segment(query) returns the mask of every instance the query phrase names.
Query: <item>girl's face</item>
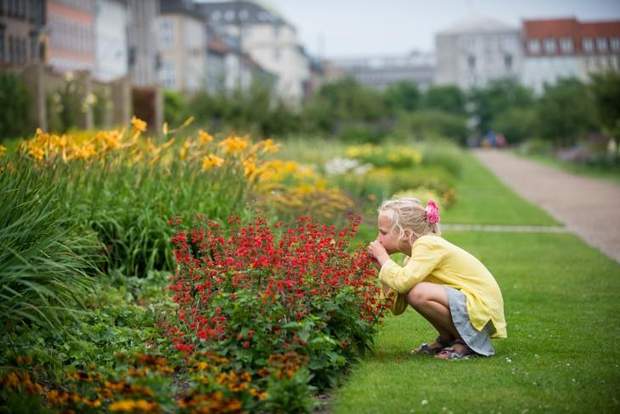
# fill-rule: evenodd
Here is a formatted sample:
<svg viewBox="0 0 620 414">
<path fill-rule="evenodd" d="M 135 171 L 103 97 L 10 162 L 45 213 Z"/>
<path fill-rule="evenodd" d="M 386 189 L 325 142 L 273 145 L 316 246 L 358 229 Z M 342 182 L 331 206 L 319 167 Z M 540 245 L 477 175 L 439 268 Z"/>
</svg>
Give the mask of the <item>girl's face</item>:
<svg viewBox="0 0 620 414">
<path fill-rule="evenodd" d="M 386 250 L 390 254 L 401 252 L 409 255 L 411 251 L 411 243 L 405 240 L 400 240 L 398 228 L 394 227 L 390 218 L 386 215 L 380 214 L 378 217 L 378 227 L 379 231 L 377 239 Z"/>
</svg>

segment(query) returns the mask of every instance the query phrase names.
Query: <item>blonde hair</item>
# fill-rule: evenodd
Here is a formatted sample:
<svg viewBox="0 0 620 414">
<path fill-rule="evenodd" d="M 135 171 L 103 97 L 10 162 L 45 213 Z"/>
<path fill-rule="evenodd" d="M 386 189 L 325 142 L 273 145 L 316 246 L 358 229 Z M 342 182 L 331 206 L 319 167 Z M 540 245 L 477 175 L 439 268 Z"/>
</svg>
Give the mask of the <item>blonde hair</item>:
<svg viewBox="0 0 620 414">
<path fill-rule="evenodd" d="M 427 217 L 426 209 L 418 199 L 410 197 L 403 197 L 384 201 L 378 210 L 379 215 L 384 215 L 390 219 L 392 223 L 392 229 L 397 228 L 399 231 L 399 239 L 405 240 L 405 230 L 411 230 L 416 239 L 427 234 L 432 234 L 441 235 L 439 223 L 430 223 Z"/>
</svg>

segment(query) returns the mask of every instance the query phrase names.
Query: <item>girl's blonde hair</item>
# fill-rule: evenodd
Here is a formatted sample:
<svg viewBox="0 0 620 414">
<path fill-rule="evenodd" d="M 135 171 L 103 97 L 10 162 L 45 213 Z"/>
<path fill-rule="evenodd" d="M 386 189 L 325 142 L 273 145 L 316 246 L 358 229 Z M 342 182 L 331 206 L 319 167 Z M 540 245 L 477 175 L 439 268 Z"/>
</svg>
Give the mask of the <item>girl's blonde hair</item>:
<svg viewBox="0 0 620 414">
<path fill-rule="evenodd" d="M 418 199 L 410 197 L 405 197 L 384 201 L 378 210 L 378 214 L 387 216 L 392 221 L 392 229 L 397 228 L 399 231 L 399 239 L 405 240 L 405 230 L 411 230 L 416 238 L 420 237 L 427 234 L 441 235 L 438 219 L 434 222 L 427 217 L 427 207 L 425 208 Z"/>
</svg>

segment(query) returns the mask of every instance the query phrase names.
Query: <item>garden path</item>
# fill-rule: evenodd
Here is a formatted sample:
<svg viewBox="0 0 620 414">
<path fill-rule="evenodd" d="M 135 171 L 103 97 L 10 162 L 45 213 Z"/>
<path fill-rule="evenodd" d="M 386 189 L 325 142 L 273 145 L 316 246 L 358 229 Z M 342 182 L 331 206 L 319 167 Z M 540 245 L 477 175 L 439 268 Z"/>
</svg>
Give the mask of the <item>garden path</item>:
<svg viewBox="0 0 620 414">
<path fill-rule="evenodd" d="M 520 196 L 542 208 L 589 244 L 620 263 L 620 186 L 611 182 L 574 175 L 515 155 L 507 151 L 491 149 L 473 150 L 474 155 L 502 181 Z"/>
</svg>

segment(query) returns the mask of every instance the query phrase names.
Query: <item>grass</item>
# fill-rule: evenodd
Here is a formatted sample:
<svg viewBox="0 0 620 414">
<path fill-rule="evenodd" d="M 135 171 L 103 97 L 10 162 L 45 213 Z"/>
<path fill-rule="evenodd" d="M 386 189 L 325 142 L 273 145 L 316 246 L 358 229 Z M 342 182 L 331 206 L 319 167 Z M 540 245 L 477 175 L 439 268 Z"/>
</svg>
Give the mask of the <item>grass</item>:
<svg viewBox="0 0 620 414">
<path fill-rule="evenodd" d="M 620 398 L 615 395 L 620 386 L 620 326 L 617 322 L 620 305 L 616 296 L 620 288 L 620 266 L 571 234 L 550 234 L 447 232 L 444 237 L 469 251 L 485 263 L 496 277 L 503 293 L 509 334 L 507 339 L 495 341 L 497 356 L 463 361 L 438 361 L 429 357 L 409 355 L 410 349 L 435 337 L 436 333 L 424 319 L 411 309 L 400 317 L 388 317 L 377 338 L 376 351 L 354 367 L 346 383 L 332 394 L 331 409 L 333 413 L 469 412 L 619 412 Z M 457 189 L 459 200 L 453 209 L 444 212 L 443 221 L 466 223 L 495 224 L 553 225 L 557 223 L 543 211 L 519 198 L 505 187 L 471 156 L 466 154 L 462 179 Z M 361 236 L 375 236 L 369 225 Z"/>
<path fill-rule="evenodd" d="M 620 163 L 612 166 L 583 164 L 562 160 L 548 155 L 538 154 L 530 154 L 526 155 L 518 151 L 513 151 L 516 155 L 530 159 L 567 172 L 583 176 L 602 179 L 620 184 Z"/>
<path fill-rule="evenodd" d="M 432 340 L 435 334 L 428 323 L 411 309 L 400 317 L 389 317 L 377 340 L 376 352 L 355 367 L 347 383 L 335 393 L 333 404 L 333 413 L 460 412 L 609 412 L 620 410 L 620 399 L 614 393 L 620 386 L 620 351 L 616 345 L 620 339 L 620 325 L 616 322 L 620 306 L 616 295 L 620 288 L 620 266 L 571 235 L 475 233 L 452 233 L 445 237 L 470 251 L 488 265 L 502 287 L 508 324 L 509 338 L 495 342 L 497 355 L 491 358 L 449 362 L 437 361 L 428 357 L 408 355 L 408 350 L 422 342 Z"/>
<path fill-rule="evenodd" d="M 489 173 L 473 155 L 463 152 L 462 175 L 456 186 L 457 201 L 453 207 L 442 212 L 442 223 L 480 224 L 530 225 L 553 226 L 559 223 L 542 210 L 528 203 L 502 184 L 497 178 Z"/>
</svg>

